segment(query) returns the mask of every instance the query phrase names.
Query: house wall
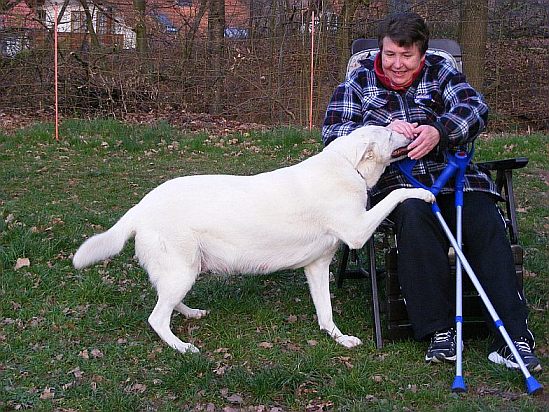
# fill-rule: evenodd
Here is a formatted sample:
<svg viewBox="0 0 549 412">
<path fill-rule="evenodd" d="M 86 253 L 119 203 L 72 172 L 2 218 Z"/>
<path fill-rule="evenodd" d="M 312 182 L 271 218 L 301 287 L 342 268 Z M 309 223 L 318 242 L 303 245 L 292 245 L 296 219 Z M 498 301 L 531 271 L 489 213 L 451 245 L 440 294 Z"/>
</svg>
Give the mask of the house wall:
<svg viewBox="0 0 549 412">
<path fill-rule="evenodd" d="M 107 40 L 109 35 L 115 35 L 122 36 L 121 46 L 126 49 L 135 48 L 135 34 L 129 27 L 124 24 L 124 20 L 122 16 L 117 10 L 113 10 L 112 15 L 112 23 L 110 33 L 105 33 Z M 58 33 L 73 33 L 74 25 L 72 24 L 73 20 L 77 20 L 75 14 L 85 12 L 79 2 L 71 1 L 65 10 L 61 19 L 58 23 Z M 55 2 L 47 2 L 43 5 L 46 12 L 46 26 L 51 29 L 54 25 L 54 21 L 56 16 L 55 9 Z M 98 28 L 98 17 L 100 13 L 100 9 L 90 3 L 90 12 L 92 16 L 94 30 L 97 32 Z M 82 36 L 85 33 L 77 33 Z"/>
</svg>

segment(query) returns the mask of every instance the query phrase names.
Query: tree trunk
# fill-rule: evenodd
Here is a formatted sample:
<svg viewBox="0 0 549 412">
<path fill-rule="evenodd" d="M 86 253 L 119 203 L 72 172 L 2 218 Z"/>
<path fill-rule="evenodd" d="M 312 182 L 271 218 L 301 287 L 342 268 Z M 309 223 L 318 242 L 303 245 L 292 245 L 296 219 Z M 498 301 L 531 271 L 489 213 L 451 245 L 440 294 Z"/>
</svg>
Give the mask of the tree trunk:
<svg viewBox="0 0 549 412">
<path fill-rule="evenodd" d="M 459 37 L 463 52 L 463 67 L 469 83 L 478 90 L 482 91 L 484 86 L 485 58 L 487 38 L 488 16 L 488 0 L 462 0 Z"/>
<path fill-rule="evenodd" d="M 133 4 L 136 15 L 136 23 L 134 28 L 136 35 L 136 48 L 139 54 L 144 54 L 147 52 L 148 48 L 147 33 L 145 21 L 146 11 L 146 0 L 133 0 Z"/>
<path fill-rule="evenodd" d="M 211 75 L 212 81 L 210 82 L 212 90 L 212 96 L 209 109 L 210 114 L 220 114 L 223 107 L 223 93 L 224 85 L 223 62 L 224 39 L 225 21 L 225 0 L 209 0 L 208 29 L 208 37 L 210 56 Z"/>
<path fill-rule="evenodd" d="M 96 32 L 93 25 L 93 16 L 90 10 L 88 5 L 87 0 L 80 0 L 81 5 L 84 10 L 86 17 L 86 25 L 87 33 L 90 35 L 91 47 L 92 50 L 97 50 L 99 47 L 99 40 Z"/>
</svg>

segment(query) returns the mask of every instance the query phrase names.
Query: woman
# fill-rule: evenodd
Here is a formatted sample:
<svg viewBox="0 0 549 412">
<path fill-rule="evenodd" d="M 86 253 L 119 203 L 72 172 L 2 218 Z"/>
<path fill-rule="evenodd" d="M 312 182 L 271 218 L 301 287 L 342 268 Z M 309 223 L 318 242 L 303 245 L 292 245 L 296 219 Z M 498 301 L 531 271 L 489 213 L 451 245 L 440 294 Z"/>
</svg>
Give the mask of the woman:
<svg viewBox="0 0 549 412">
<path fill-rule="evenodd" d="M 464 76 L 442 57 L 426 54 L 429 38 L 429 31 L 423 19 L 415 13 L 403 13 L 389 16 L 380 23 L 378 38 L 380 52 L 373 58 L 363 61 L 344 83 L 337 87 L 328 106 L 322 133 L 325 145 L 363 125 L 387 126 L 411 139 L 409 157 L 418 161 L 411 173 L 424 185 L 431 186 L 446 165 L 444 152 L 448 149 L 457 149 L 473 142 L 486 126 L 488 108 L 481 95 L 468 84 Z M 431 339 L 424 359 L 428 362 L 456 361 L 456 349 L 454 301 L 448 256 L 448 240 L 427 203 L 411 199 L 398 206 L 390 217 L 395 224 L 398 247 L 398 274 L 416 339 Z M 464 248 L 468 259 L 528 368 L 539 372 L 541 365 L 534 353 L 534 339 L 527 326 L 527 308 L 518 291 L 513 258 L 504 223 L 495 203 L 499 195 L 492 180 L 472 163 L 467 169 L 464 182 L 463 233 Z M 412 187 L 397 166 L 388 168 L 370 193 L 375 204 L 395 188 Z M 520 367 L 498 333 L 488 357 L 491 361 L 512 368 Z M 436 200 L 451 228 L 455 215 L 452 178 Z"/>
</svg>

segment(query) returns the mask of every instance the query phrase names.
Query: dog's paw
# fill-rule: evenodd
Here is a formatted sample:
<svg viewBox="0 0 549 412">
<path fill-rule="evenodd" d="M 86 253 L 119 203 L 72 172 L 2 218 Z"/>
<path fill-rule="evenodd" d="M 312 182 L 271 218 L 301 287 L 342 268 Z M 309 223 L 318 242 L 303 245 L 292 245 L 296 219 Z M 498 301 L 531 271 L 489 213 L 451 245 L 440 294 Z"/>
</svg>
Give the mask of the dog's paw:
<svg viewBox="0 0 549 412">
<path fill-rule="evenodd" d="M 204 317 L 210 313 L 210 311 L 208 310 L 194 309 L 192 309 L 186 313 L 185 316 L 186 318 L 191 319 L 199 319 Z"/>
<path fill-rule="evenodd" d="M 421 188 L 416 188 L 412 189 L 408 189 L 414 192 L 412 193 L 412 197 L 423 200 L 426 202 L 430 203 L 434 203 L 436 199 L 433 193 L 428 190 Z"/>
<path fill-rule="evenodd" d="M 180 341 L 179 343 L 172 345 L 173 348 L 178 351 L 182 353 L 200 353 L 199 349 L 195 346 L 189 343 L 182 342 Z"/>
<path fill-rule="evenodd" d="M 189 319 L 199 319 L 206 316 L 211 311 L 207 310 L 204 310 L 191 308 L 182 303 L 178 303 L 174 308 L 174 310 L 180 313 L 184 316 Z"/>
<path fill-rule="evenodd" d="M 358 338 L 354 336 L 348 335 L 342 335 L 336 338 L 336 342 L 347 348 L 351 348 L 362 344 L 362 341 Z"/>
</svg>

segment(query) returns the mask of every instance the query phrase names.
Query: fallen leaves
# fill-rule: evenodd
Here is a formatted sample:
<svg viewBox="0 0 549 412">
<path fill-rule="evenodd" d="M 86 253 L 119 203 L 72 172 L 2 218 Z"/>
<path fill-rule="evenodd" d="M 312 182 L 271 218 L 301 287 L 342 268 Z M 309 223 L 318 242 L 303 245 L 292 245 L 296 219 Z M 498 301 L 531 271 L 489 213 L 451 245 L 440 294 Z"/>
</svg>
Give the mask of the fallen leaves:
<svg viewBox="0 0 549 412">
<path fill-rule="evenodd" d="M 75 378 L 79 379 L 83 377 L 84 373 L 80 370 L 80 367 L 76 367 L 67 372 L 67 374 L 72 374 Z"/>
<path fill-rule="evenodd" d="M 354 368 L 354 366 L 351 362 L 351 358 L 347 356 L 340 356 L 333 358 L 343 364 L 346 368 L 350 369 Z"/>
<path fill-rule="evenodd" d="M 221 396 L 225 399 L 232 404 L 236 404 L 240 405 L 245 401 L 240 393 L 236 393 L 229 395 L 229 389 L 227 388 L 222 388 L 220 391 Z"/>
<path fill-rule="evenodd" d="M 101 358 L 104 356 L 102 352 L 98 349 L 93 348 L 90 352 L 86 349 L 83 350 L 79 352 L 79 356 L 86 360 L 89 360 L 90 358 L 90 353 L 93 358 Z"/>
<path fill-rule="evenodd" d="M 384 375 L 376 374 L 372 376 L 372 380 L 377 383 L 380 383 L 384 381 L 385 379 Z"/>
<path fill-rule="evenodd" d="M 18 270 L 24 267 L 29 267 L 30 265 L 30 259 L 28 258 L 18 258 L 15 265 L 14 270 Z"/>
<path fill-rule="evenodd" d="M 138 383 L 134 383 L 125 387 L 124 392 L 129 393 L 137 393 L 141 394 L 145 392 L 147 388 L 148 387 L 144 384 Z"/>
<path fill-rule="evenodd" d="M 39 398 L 42 400 L 54 399 L 55 393 L 53 389 L 49 387 L 46 387 L 41 394 Z"/>
</svg>

